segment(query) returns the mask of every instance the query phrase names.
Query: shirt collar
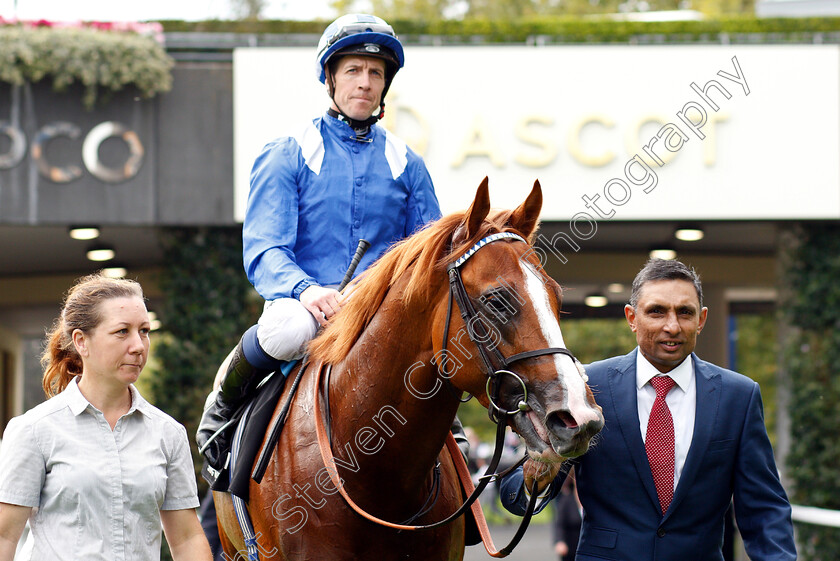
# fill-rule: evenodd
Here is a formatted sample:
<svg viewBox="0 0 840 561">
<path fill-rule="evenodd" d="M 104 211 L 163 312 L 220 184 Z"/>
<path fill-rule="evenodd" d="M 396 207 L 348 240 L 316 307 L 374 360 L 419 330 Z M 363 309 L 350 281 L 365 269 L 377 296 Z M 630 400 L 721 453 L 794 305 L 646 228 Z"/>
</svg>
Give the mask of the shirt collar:
<svg viewBox="0 0 840 561">
<path fill-rule="evenodd" d="M 79 389 L 78 384 L 79 377 L 75 375 L 63 392 L 65 396 L 69 407 L 72 413 L 76 416 L 80 414 L 90 405 Z"/>
<path fill-rule="evenodd" d="M 95 409 L 88 401 L 81 392 L 78 387 L 79 376 L 75 376 L 67 386 L 63 393 L 70 409 L 73 415 L 77 416 L 86 410 L 88 406 Z M 125 415 L 130 415 L 137 411 L 149 415 L 149 404 L 140 394 L 138 390 L 131 384 L 129 388 L 132 403 L 129 410 Z"/>
<path fill-rule="evenodd" d="M 641 351 L 637 347 L 636 366 L 636 377 L 637 389 L 642 389 L 654 376 L 663 375 L 644 356 Z M 694 371 L 693 362 L 690 356 L 674 369 L 667 373 L 685 393 L 688 389 L 693 379 Z"/>
<path fill-rule="evenodd" d="M 129 391 L 131 392 L 132 400 L 132 404 L 127 414 L 132 414 L 135 410 L 148 416 L 151 408 L 151 405 L 145 400 L 137 389 L 133 385 L 129 385 Z"/>
</svg>

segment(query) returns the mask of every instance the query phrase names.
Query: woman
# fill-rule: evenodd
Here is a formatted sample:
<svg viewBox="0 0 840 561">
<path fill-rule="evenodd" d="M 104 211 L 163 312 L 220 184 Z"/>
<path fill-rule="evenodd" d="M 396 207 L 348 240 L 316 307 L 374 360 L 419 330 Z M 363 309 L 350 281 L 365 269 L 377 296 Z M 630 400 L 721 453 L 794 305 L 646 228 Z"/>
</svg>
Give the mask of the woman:
<svg viewBox="0 0 840 561">
<path fill-rule="evenodd" d="M 139 283 L 93 275 L 81 279 L 68 293 L 41 360 L 45 367 L 43 386 L 49 400 L 10 422 L 5 432 L 0 457 L 0 561 L 12 561 L 17 542 L 28 518 L 31 526 L 32 560 L 159 560 L 162 526 L 174 560 L 211 560 L 210 550 L 194 510 L 199 504 L 192 462 L 184 426 L 145 401 L 133 385 L 146 363 L 149 349 L 150 322 Z"/>
</svg>

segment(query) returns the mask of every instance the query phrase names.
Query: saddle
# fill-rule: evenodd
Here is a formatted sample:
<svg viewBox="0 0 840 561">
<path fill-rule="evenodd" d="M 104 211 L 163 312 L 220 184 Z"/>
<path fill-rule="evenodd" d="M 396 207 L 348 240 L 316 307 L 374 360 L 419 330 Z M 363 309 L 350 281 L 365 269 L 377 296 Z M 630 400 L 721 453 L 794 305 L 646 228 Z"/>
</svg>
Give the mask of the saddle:
<svg viewBox="0 0 840 561">
<path fill-rule="evenodd" d="M 238 460 L 232 472 L 227 466 L 219 472 L 212 469 L 205 460 L 202 470 L 202 475 L 210 484 L 212 490 L 232 493 L 247 501 L 251 469 L 262 448 L 262 444 L 278 402 L 283 393 L 287 377 L 300 361 L 294 360 L 283 364 L 280 369 L 270 374 L 260 386 L 252 397 L 244 402 L 233 416 L 234 422 L 223 430 L 234 431 L 239 423 L 245 423 L 243 435 L 237 451 Z M 280 433 L 280 426 L 272 430 L 272 435 L 276 434 L 276 438 L 271 442 L 266 442 L 266 449 L 272 449 Z M 288 398 L 289 403 L 294 396 L 296 384 Z M 282 425 L 284 418 L 278 418 L 277 423 Z M 306 368 L 306 363 L 300 369 Z"/>
<path fill-rule="evenodd" d="M 270 429 L 269 439 L 265 438 L 278 403 L 283 393 L 286 381 L 300 361 L 287 362 L 276 372 L 272 373 L 258 389 L 254 397 L 242 405 L 234 417 L 237 421 L 228 430 L 235 430 L 238 423 L 245 423 L 242 437 L 237 450 L 237 459 L 232 471 L 226 468 L 220 472 L 210 487 L 215 491 L 228 492 L 246 502 L 249 500 L 250 479 L 260 483 L 264 474 L 267 461 L 278 441 L 284 425 L 287 411 L 296 393 L 299 383 L 307 368 L 310 364 L 304 360 L 296 375 L 282 411 Z M 465 545 L 477 545 L 482 540 L 474 514 L 469 509 L 465 514 Z M 205 472 L 209 467 L 205 461 L 202 474 L 209 480 Z M 461 481 L 461 488 L 465 495 L 469 494 Z"/>
</svg>

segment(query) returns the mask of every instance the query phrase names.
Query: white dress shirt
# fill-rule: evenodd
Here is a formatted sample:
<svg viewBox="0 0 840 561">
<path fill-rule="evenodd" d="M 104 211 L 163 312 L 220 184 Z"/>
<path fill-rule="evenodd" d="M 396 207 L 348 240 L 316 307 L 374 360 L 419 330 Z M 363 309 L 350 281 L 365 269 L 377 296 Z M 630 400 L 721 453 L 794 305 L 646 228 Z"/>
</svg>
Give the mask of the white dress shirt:
<svg viewBox="0 0 840 561">
<path fill-rule="evenodd" d="M 667 374 L 677 383 L 665 398 L 672 417 L 674 428 L 675 459 L 674 488 L 678 484 L 692 440 L 696 411 L 696 390 L 693 360 L 689 357 Z M 656 397 L 655 389 L 649 382 L 654 376 L 663 375 L 643 355 L 637 348 L 636 370 L 637 400 L 640 428 L 643 441 L 646 437 L 647 427 L 652 407 Z"/>
<path fill-rule="evenodd" d="M 132 401 L 129 411 L 119 419 L 112 430 L 102 413 L 86 400 L 74 379 L 63 392 L 11 421 L 7 426 L 0 451 L 0 502 L 35 508 L 30 517 L 33 545 L 31 561 L 158 561 L 160 553 L 161 529 L 160 510 L 177 510 L 199 506 L 195 476 L 185 428 L 149 403 L 130 385 Z"/>
</svg>

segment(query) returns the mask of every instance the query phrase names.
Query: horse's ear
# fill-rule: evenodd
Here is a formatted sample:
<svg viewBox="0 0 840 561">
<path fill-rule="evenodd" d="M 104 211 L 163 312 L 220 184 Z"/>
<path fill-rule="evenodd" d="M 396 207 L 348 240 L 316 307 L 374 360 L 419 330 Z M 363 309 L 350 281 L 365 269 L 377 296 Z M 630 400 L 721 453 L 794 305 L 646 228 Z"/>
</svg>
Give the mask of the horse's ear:
<svg viewBox="0 0 840 561">
<path fill-rule="evenodd" d="M 485 177 L 479 186 L 476 193 L 475 199 L 466 213 L 463 221 L 458 227 L 453 234 L 452 242 L 454 247 L 472 238 L 479 229 L 482 223 L 487 216 L 490 210 L 489 187 L 489 182 L 488 177 Z"/>
<path fill-rule="evenodd" d="M 507 222 L 509 226 L 517 230 L 527 238 L 531 236 L 534 232 L 539 219 L 542 205 L 542 195 L 540 183 L 536 180 L 530 193 L 524 202 L 512 212 Z"/>
</svg>

